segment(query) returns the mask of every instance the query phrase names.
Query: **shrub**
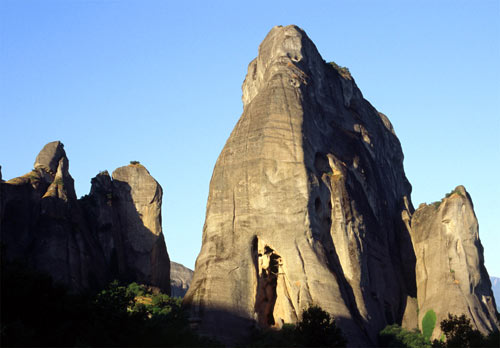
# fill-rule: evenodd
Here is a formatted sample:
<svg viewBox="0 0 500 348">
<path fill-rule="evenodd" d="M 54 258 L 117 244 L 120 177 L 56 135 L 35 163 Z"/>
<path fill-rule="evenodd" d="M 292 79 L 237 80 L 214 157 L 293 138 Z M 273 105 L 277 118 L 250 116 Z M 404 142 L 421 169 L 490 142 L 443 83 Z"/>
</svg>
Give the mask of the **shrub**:
<svg viewBox="0 0 500 348">
<path fill-rule="evenodd" d="M 344 78 L 347 79 L 352 79 L 352 77 L 348 68 L 340 66 L 333 61 L 328 63 L 331 66 Z"/>
<path fill-rule="evenodd" d="M 431 346 L 430 342 L 424 338 L 421 332 L 417 329 L 410 331 L 402 328 L 396 324 L 385 326 L 385 328 L 379 333 L 379 347 L 391 347 L 414 348 L 430 348 Z"/>
<path fill-rule="evenodd" d="M 459 191 L 456 189 L 453 190 L 445 195 L 446 198 L 450 197 L 451 195 L 455 193 L 462 197 L 463 197 L 463 194 Z"/>
<path fill-rule="evenodd" d="M 297 325 L 296 330 L 296 334 L 298 342 L 306 346 L 323 347 L 321 346 L 336 347 L 345 347 L 346 341 L 340 329 L 336 325 L 335 320 L 325 311 L 318 306 L 313 305 L 306 310 L 302 315 L 302 320 Z"/>
<path fill-rule="evenodd" d="M 441 329 L 446 337 L 446 347 L 484 347 L 486 342 L 481 333 L 477 330 L 473 329 L 469 318 L 467 318 L 463 313 L 459 318 L 456 315 L 448 314 L 448 318 L 443 320 L 440 324 Z"/>
<path fill-rule="evenodd" d="M 422 320 L 422 331 L 423 335 L 426 340 L 430 340 L 431 337 L 434 330 L 437 318 L 436 317 L 436 313 L 431 309 L 427 311 Z"/>
<path fill-rule="evenodd" d="M 141 163 L 138 161 L 130 161 L 130 164 L 133 165 L 138 165 Z"/>
<path fill-rule="evenodd" d="M 341 331 L 336 325 L 335 320 L 326 312 L 317 306 L 312 306 L 303 312 L 302 319 L 296 326 L 289 324 L 284 324 L 280 331 L 272 328 L 264 329 L 255 329 L 250 338 L 241 346 L 258 347 L 345 347 L 346 341 Z"/>
</svg>

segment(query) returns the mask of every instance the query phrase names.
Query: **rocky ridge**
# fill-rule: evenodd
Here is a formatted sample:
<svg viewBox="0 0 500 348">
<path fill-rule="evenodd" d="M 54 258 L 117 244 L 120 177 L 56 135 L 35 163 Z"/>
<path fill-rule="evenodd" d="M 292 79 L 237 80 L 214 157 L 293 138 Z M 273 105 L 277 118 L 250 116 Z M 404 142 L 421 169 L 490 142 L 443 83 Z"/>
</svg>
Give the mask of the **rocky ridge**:
<svg viewBox="0 0 500 348">
<path fill-rule="evenodd" d="M 61 142 L 57 141 L 47 144 L 38 155 L 32 171 L 20 177 L 9 180 L 1 185 L 0 212 L 3 212 L 1 222 L 1 239 L 8 259 L 21 259 L 34 267 L 51 275 L 56 282 L 63 283 L 76 292 L 102 288 L 108 282 L 116 278 L 128 281 L 134 281 L 157 287 L 165 291 L 170 292 L 169 270 L 170 264 L 161 228 L 161 210 L 162 189 L 143 166 L 127 166 L 116 169 L 113 181 L 106 173 L 102 173 L 92 180 L 91 194 L 79 200 L 76 196 L 73 179 L 69 173 L 69 162 Z"/>
</svg>

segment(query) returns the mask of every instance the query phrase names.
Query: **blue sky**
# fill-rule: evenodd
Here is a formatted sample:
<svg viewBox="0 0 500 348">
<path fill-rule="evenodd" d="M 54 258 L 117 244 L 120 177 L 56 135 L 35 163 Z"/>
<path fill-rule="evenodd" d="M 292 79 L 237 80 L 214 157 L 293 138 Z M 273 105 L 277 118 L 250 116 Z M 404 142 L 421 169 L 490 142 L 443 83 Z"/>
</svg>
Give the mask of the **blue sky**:
<svg viewBox="0 0 500 348">
<path fill-rule="evenodd" d="M 79 197 L 89 192 L 91 178 L 104 169 L 111 171 L 134 160 L 141 161 L 164 188 L 163 222 L 168 251 L 172 259 L 192 268 L 200 247 L 209 183 L 216 159 L 242 111 L 241 88 L 248 64 L 257 54 L 258 45 L 273 26 L 295 24 L 303 28 L 315 43 L 324 59 L 348 66 L 365 98 L 391 119 L 403 147 L 406 173 L 413 186 L 413 205 L 438 200 L 457 185 L 463 184 L 472 196 L 480 226 L 480 234 L 490 275 L 500 276 L 500 235 L 498 219 L 500 156 L 500 1 L 280 1 L 128 1 L 124 0 L 52 1 L 1 0 L 0 5 L 0 163 L 4 180 L 29 172 L 39 150 L 49 141 L 60 140 L 64 143 Z"/>
</svg>

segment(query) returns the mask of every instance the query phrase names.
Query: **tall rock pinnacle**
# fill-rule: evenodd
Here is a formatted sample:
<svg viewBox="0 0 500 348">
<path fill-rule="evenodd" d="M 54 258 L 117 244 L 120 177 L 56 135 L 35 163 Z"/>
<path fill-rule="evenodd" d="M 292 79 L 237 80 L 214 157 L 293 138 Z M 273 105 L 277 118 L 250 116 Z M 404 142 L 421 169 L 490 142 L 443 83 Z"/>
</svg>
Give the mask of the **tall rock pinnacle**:
<svg viewBox="0 0 500 348">
<path fill-rule="evenodd" d="M 449 313 L 459 316 L 463 314 L 470 318 L 473 326 L 485 334 L 498 329 L 499 324 L 496 315 L 496 308 L 489 277 L 484 265 L 483 248 L 479 239 L 478 230 L 478 224 L 470 197 L 463 186 L 458 186 L 440 202 L 436 202 L 429 205 L 422 204 L 415 212 L 411 221 L 411 235 L 417 259 L 416 268 L 416 279 L 418 290 L 418 309 L 415 314 L 420 324 L 423 318 L 429 311 L 433 311 L 436 315 L 438 323 L 447 318 Z M 439 325 L 435 327 L 432 338 L 439 338 L 442 334 Z M 442 298 L 446 293 L 446 300 Z"/>
<path fill-rule="evenodd" d="M 210 186 L 202 245 L 191 286 L 184 300 L 201 330 L 231 340 L 248 332 L 252 326 L 275 327 L 299 321 L 303 311 L 314 303 L 333 314 L 352 345 L 368 345 L 375 342 L 377 333 L 388 323 L 401 322 L 408 296 L 416 296 L 414 277 L 415 260 L 407 225 L 413 209 L 410 200 L 411 187 L 404 174 L 402 150 L 388 119 L 365 100 L 347 70 L 324 62 L 312 41 L 296 25 L 272 28 L 260 46 L 258 57 L 250 63 L 243 87 L 244 110 L 216 163 Z"/>
</svg>

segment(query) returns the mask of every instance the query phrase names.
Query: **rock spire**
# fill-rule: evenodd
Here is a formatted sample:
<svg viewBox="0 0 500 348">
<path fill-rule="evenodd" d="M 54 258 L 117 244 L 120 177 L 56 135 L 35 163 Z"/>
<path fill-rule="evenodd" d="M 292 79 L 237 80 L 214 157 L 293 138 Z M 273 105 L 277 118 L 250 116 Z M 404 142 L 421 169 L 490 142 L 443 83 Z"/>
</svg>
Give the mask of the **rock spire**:
<svg viewBox="0 0 500 348">
<path fill-rule="evenodd" d="M 375 342 L 377 333 L 387 324 L 402 320 L 408 296 L 416 296 L 414 277 L 415 260 L 407 225 L 413 210 L 410 199 L 411 187 L 404 174 L 402 149 L 388 119 L 365 100 L 347 70 L 325 62 L 303 30 L 295 26 L 273 27 L 260 46 L 258 57 L 250 63 L 243 87 L 244 110 L 216 163 L 210 186 L 202 248 L 197 260 L 193 281 L 184 301 L 201 330 L 226 338 L 228 342 L 250 330 L 255 323 L 262 327 L 279 327 L 284 323 L 297 323 L 306 307 L 315 304 L 333 314 L 353 345 L 369 345 Z"/>
</svg>

